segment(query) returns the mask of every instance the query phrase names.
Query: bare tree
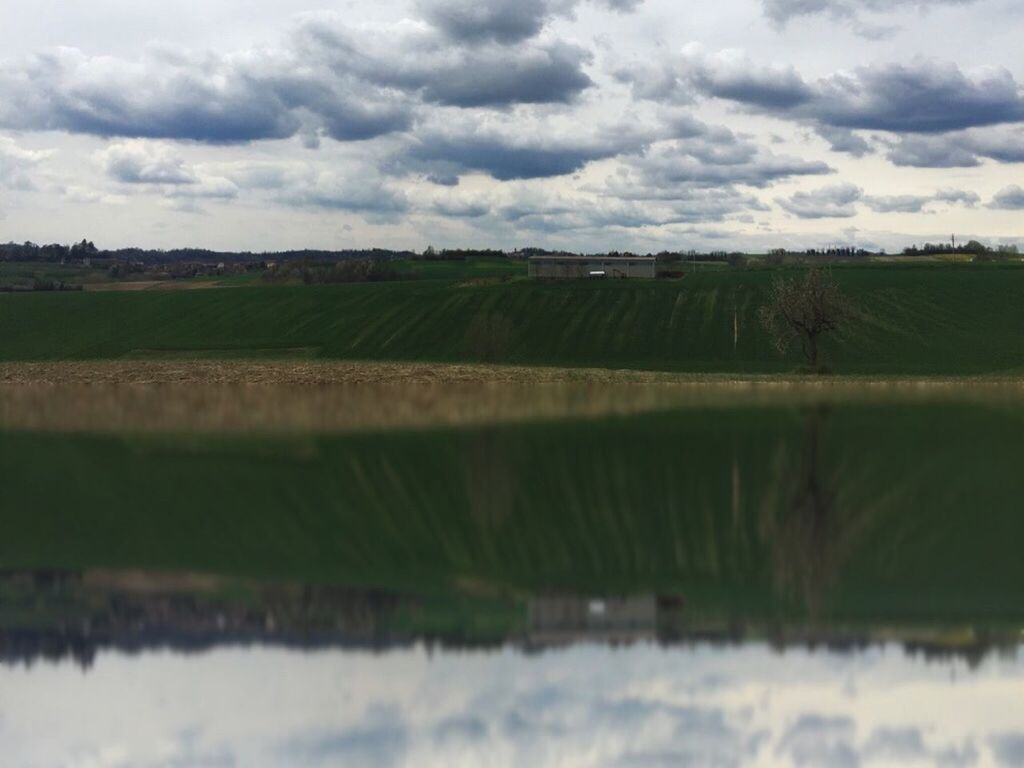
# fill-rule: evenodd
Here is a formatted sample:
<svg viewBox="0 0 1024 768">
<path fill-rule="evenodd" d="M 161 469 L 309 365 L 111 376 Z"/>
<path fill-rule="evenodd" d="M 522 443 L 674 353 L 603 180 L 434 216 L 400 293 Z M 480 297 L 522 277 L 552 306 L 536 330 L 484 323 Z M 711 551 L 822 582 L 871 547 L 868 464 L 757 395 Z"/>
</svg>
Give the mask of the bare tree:
<svg viewBox="0 0 1024 768">
<path fill-rule="evenodd" d="M 835 281 L 830 271 L 813 265 L 802 277 L 790 279 L 778 278 L 771 286 L 768 301 L 760 310 L 759 314 L 762 324 L 780 353 L 785 353 L 793 343 L 798 341 L 808 365 L 815 370 L 819 370 L 820 351 L 819 342 L 821 335 L 835 331 L 851 314 L 852 306 Z"/>
</svg>

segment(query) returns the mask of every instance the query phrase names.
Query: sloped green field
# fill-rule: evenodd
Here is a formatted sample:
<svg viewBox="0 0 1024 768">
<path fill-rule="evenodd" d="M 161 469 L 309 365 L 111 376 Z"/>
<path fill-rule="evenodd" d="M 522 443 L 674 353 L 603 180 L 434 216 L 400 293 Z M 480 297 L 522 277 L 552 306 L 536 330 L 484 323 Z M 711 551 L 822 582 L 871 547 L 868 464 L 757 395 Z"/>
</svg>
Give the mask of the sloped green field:
<svg viewBox="0 0 1024 768">
<path fill-rule="evenodd" d="M 260 357 L 432 361 L 467 361 L 679 371 L 764 372 L 791 370 L 799 364 L 797 357 L 780 358 L 758 325 L 757 312 L 775 270 L 719 270 L 694 273 L 680 280 L 543 283 L 525 281 L 425 279 L 388 283 L 317 286 L 280 286 L 164 292 L 0 295 L 0 360 L 44 360 L 143 357 Z M 859 307 L 859 317 L 824 347 L 830 366 L 841 374 L 971 374 L 1019 372 L 1024 366 L 1024 269 L 1014 266 L 933 265 L 917 267 L 884 266 L 837 268 L 834 274 Z"/>
</svg>

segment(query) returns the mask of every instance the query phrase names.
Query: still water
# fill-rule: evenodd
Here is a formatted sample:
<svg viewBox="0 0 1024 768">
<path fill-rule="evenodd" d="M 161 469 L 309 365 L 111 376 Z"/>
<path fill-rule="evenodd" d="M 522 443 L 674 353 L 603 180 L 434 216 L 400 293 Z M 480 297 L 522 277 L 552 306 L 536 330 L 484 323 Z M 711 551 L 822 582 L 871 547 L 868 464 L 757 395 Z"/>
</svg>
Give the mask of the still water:
<svg viewBox="0 0 1024 768">
<path fill-rule="evenodd" d="M 0 704 L 5 718 L 0 743 L 7 765 L 150 766 L 478 766 L 483 765 L 688 766 L 1019 765 L 1024 742 L 1019 726 L 1024 667 L 1017 658 L 992 658 L 975 669 L 956 659 L 934 664 L 887 645 L 851 653 L 794 651 L 781 655 L 759 644 L 726 648 L 703 644 L 684 649 L 663 649 L 646 645 L 616 649 L 586 644 L 530 657 L 513 650 L 431 653 L 421 647 L 387 652 L 324 650 L 307 653 L 271 648 L 226 647 L 191 657 L 156 649 L 139 656 L 104 653 L 86 675 L 69 664 L 0 668 Z"/>
<path fill-rule="evenodd" d="M 1014 391 L 786 392 L 556 389 L 430 393 L 371 387 L 348 392 L 76 390 L 50 397 L 8 392 L 0 400 L 0 516 L 0 752 L 5 766 L 551 765 L 614 766 L 1024 765 L 1024 559 L 1019 556 L 1024 534 L 1024 397 Z M 252 419 L 239 402 L 281 403 Z"/>
</svg>

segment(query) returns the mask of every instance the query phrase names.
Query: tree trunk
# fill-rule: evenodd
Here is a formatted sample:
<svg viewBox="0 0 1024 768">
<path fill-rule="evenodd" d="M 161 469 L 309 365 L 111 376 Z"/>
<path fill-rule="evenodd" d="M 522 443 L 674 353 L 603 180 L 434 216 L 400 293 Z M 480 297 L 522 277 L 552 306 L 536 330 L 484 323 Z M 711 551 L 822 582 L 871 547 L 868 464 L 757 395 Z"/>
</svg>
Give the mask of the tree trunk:
<svg viewBox="0 0 1024 768">
<path fill-rule="evenodd" d="M 816 370 L 818 366 L 818 358 L 819 356 L 817 342 L 817 336 L 814 334 L 809 334 L 807 347 L 809 364 L 812 369 Z"/>
</svg>

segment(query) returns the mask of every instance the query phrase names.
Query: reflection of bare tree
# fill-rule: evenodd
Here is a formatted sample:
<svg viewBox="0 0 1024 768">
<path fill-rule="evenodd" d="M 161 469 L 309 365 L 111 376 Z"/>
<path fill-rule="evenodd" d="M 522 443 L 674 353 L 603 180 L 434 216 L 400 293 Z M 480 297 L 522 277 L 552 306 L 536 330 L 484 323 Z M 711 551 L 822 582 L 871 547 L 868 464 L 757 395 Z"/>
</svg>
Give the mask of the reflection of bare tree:
<svg viewBox="0 0 1024 768">
<path fill-rule="evenodd" d="M 511 516 L 516 496 L 516 482 L 510 456 L 502 442 L 498 430 L 492 428 L 475 432 L 466 440 L 464 459 L 466 493 L 474 518 L 495 528 Z"/>
<path fill-rule="evenodd" d="M 843 490 L 851 486 L 851 478 L 841 463 L 830 469 L 826 464 L 824 448 L 830 417 L 828 406 L 814 406 L 806 410 L 802 440 L 797 451 L 785 444 L 780 445 L 776 455 L 772 482 L 762 500 L 759 523 L 761 534 L 771 549 L 776 586 L 785 596 L 801 600 L 813 618 L 820 615 L 826 595 L 835 582 L 874 512 L 876 504 L 859 502 Z"/>
</svg>

